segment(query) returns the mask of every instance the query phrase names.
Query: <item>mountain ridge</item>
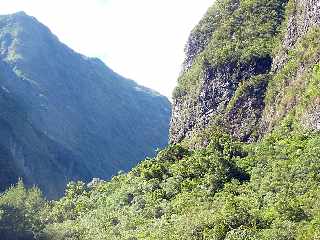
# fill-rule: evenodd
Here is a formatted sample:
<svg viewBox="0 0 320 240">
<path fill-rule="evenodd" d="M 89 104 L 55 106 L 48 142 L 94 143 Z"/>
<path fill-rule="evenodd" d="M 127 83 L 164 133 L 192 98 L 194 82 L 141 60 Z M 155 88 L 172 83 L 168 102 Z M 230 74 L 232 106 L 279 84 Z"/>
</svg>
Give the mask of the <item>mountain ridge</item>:
<svg viewBox="0 0 320 240">
<path fill-rule="evenodd" d="M 93 177 L 109 178 L 120 170 L 128 170 L 141 159 L 148 155 L 152 156 L 157 148 L 165 147 L 166 143 L 170 110 L 170 104 L 167 99 L 154 91 L 140 85 L 117 74 L 96 58 L 89 58 L 72 50 L 58 40 L 47 27 L 23 12 L 0 17 L 0 32 L 1 82 L 2 88 L 12 95 L 26 113 L 26 121 L 31 123 L 30 127 L 36 132 L 34 136 L 43 135 L 41 139 L 49 144 L 43 144 L 42 148 L 47 150 L 37 151 L 39 156 L 34 158 L 46 158 L 51 160 L 46 164 L 59 163 L 55 169 L 60 177 L 50 177 L 50 173 L 46 173 L 46 177 L 41 176 L 45 165 L 36 171 L 25 168 L 26 172 L 33 172 L 23 177 L 28 184 L 37 184 L 50 196 L 55 196 L 62 193 L 65 184 L 70 180 L 82 179 L 88 181 Z M 34 149 L 26 142 L 21 146 L 22 156 L 26 155 L 24 147 Z M 33 160 L 29 157 L 25 164 L 30 165 Z M 61 183 L 57 184 L 58 179 L 62 179 Z M 34 180 L 32 174 L 38 175 Z"/>
</svg>

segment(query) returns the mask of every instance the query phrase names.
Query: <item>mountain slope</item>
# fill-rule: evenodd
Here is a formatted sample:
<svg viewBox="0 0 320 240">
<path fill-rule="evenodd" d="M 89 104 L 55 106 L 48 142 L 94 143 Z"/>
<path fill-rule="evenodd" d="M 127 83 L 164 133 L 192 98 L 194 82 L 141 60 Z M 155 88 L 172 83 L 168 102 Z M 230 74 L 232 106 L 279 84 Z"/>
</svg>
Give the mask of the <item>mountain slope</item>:
<svg viewBox="0 0 320 240">
<path fill-rule="evenodd" d="M 10 110 L 13 120 L 6 121 L 8 131 L 11 137 L 3 137 L 3 145 L 7 152 L 2 161 L 7 161 L 9 166 L 12 159 L 18 163 L 19 176 L 23 176 L 27 183 L 38 185 L 50 196 L 60 195 L 67 181 L 79 179 L 89 180 L 93 177 L 109 177 L 121 170 L 128 170 L 144 157 L 153 155 L 156 148 L 162 148 L 167 144 L 168 128 L 170 113 L 170 103 L 166 98 L 154 92 L 120 76 L 108 68 L 98 59 L 87 58 L 75 52 L 62 43 L 44 26 L 34 18 L 22 12 L 0 17 L 0 72 L 2 92 L 10 96 L 13 101 L 20 106 L 21 111 L 14 108 Z M 8 179 L 0 182 L 1 187 L 7 186 L 8 181 L 14 183 Z M 2 108 L 7 108 L 5 103 Z M 6 114 L 0 116 L 6 118 Z"/>
<path fill-rule="evenodd" d="M 263 110 L 263 96 L 266 89 L 268 75 L 271 69 L 272 59 L 272 52 L 275 46 L 276 39 L 280 32 L 281 25 L 285 17 L 285 9 L 287 0 L 280 1 L 276 0 L 270 1 L 244 1 L 230 0 L 228 1 L 218 1 L 208 11 L 197 27 L 193 30 L 186 48 L 186 57 L 184 70 L 178 81 L 178 85 L 175 90 L 173 102 L 173 115 L 171 123 L 170 137 L 172 142 L 177 142 L 210 125 L 217 125 L 225 126 L 228 131 L 241 140 L 249 141 L 255 139 L 256 129 Z"/>
<path fill-rule="evenodd" d="M 272 72 L 267 91 L 265 101 L 266 105 L 262 117 L 262 131 L 271 131 L 282 120 L 290 117 L 291 121 L 303 126 L 303 128 L 314 130 L 319 130 L 319 93 L 318 89 L 319 79 L 320 47 L 320 5 L 319 1 L 310 1 L 300 0 L 295 2 L 291 2 L 289 8 L 290 14 L 287 19 L 287 24 L 284 33 L 283 38 L 273 60 Z"/>
<path fill-rule="evenodd" d="M 203 129 L 213 125 L 219 125 L 239 140 L 249 142 L 255 141 L 274 129 L 290 112 L 295 115 L 295 119 L 302 119 L 305 127 L 314 129 L 318 120 L 317 114 L 311 111 L 318 111 L 317 100 L 307 96 L 309 92 L 317 86 L 310 86 L 317 83 L 311 80 L 313 72 L 319 61 L 319 3 L 315 1 L 246 1 L 229 0 L 231 1 L 217 1 L 193 31 L 186 47 L 186 57 L 184 68 L 174 93 L 173 106 L 170 134 L 171 142 L 176 143 L 186 138 L 191 138 Z"/>
</svg>

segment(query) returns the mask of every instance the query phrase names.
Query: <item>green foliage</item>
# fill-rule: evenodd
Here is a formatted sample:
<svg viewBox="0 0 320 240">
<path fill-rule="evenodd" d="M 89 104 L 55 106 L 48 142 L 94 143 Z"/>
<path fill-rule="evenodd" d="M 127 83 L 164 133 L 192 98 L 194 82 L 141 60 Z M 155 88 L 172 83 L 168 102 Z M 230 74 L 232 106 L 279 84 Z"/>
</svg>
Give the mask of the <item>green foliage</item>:
<svg viewBox="0 0 320 240">
<path fill-rule="evenodd" d="M 44 216 L 42 215 L 46 208 L 46 204 L 39 189 L 36 188 L 26 189 L 21 179 L 17 184 L 2 194 L 0 196 L 0 233 L 1 239 L 8 240 L 16 240 L 22 239 L 26 240 L 31 239 L 37 239 L 44 228 L 45 227 L 42 220 Z"/>
<path fill-rule="evenodd" d="M 173 145 L 158 153 L 156 158 L 144 161 L 127 174 L 120 174 L 108 182 L 99 183 L 90 188 L 81 182 L 69 184 L 63 198 L 51 204 L 50 212 L 47 216 L 46 227 L 41 236 L 45 239 L 175 239 L 302 239 L 316 239 L 318 232 L 320 208 L 320 191 L 318 186 L 320 166 L 320 135 L 316 133 L 293 131 L 289 123 L 283 124 L 259 143 L 245 144 L 236 141 L 219 129 L 210 129 L 197 139 L 207 141 L 206 147 L 191 151 L 180 145 Z"/>
<path fill-rule="evenodd" d="M 54 202 L 53 206 L 48 216 L 49 222 L 61 222 L 69 220 L 74 220 L 80 216 L 80 212 L 84 212 L 90 209 L 90 207 L 87 203 L 87 199 L 89 196 L 88 189 L 85 183 L 81 182 L 70 182 L 67 186 L 65 192 L 65 196 L 58 201 Z"/>
<path fill-rule="evenodd" d="M 265 100 L 266 104 L 266 113 L 273 112 L 272 116 L 268 116 L 268 120 L 274 125 L 284 119 L 290 112 L 298 122 L 303 118 L 303 114 L 307 112 L 308 108 L 311 108 L 318 104 L 317 101 L 320 95 L 319 88 L 319 77 L 318 58 L 320 51 L 320 27 L 311 28 L 302 38 L 301 37 L 289 52 L 285 63 L 270 79 Z"/>
<path fill-rule="evenodd" d="M 270 58 L 275 47 L 278 44 L 277 37 L 280 31 L 285 15 L 287 0 L 225 0 L 217 0 L 191 34 L 189 46 L 191 52 L 186 51 L 188 56 L 192 58 L 192 66 L 182 74 L 178 81 L 178 85 L 173 94 L 173 98 L 180 98 L 186 95 L 192 96 L 198 92 L 199 84 L 203 78 L 204 70 L 208 65 L 215 69 L 231 63 L 240 69 L 246 66 L 254 65 L 258 59 Z"/>
<path fill-rule="evenodd" d="M 90 187 L 81 182 L 73 182 L 68 185 L 64 197 L 57 201 L 46 203 L 37 189 L 26 190 L 21 182 L 0 196 L 0 230 L 5 239 L 57 239 L 181 239 L 316 239 L 319 233 L 320 199 L 319 178 L 320 166 L 320 134 L 312 132 L 295 131 L 289 118 L 259 143 L 245 144 L 234 140 L 219 128 L 209 129 L 183 145 L 173 145 L 159 152 L 156 158 L 144 161 L 127 174 L 120 174 L 108 182 L 102 182 Z M 186 149 L 187 144 L 192 145 L 194 150 Z M 202 149 L 197 143 L 203 144 Z"/>
<path fill-rule="evenodd" d="M 234 95 L 228 104 L 226 110 L 226 112 L 230 112 L 235 106 L 235 103 L 236 105 L 238 99 L 242 96 L 249 90 L 252 88 L 254 89 L 254 88 L 267 80 L 268 76 L 268 74 L 260 74 L 262 75 L 255 76 L 245 81 L 240 83 Z"/>
<path fill-rule="evenodd" d="M 188 143 L 196 146 L 198 141 L 206 144 L 193 150 L 186 148 L 187 144 L 181 145 L 172 145 L 158 153 L 156 158 L 144 161 L 127 174 L 120 174 L 108 182 L 101 182 L 89 187 L 81 182 L 73 182 L 68 185 L 64 197 L 57 201 L 45 203 L 37 189 L 26 190 L 21 182 L 3 194 L 0 199 L 0 228 L 2 232 L 14 234 L 17 238 L 5 238 L 9 239 L 18 239 L 29 234 L 30 239 L 74 240 L 85 239 L 170 239 L 174 240 L 205 239 L 284 239 L 316 239 L 319 235 L 320 197 L 319 178 L 320 166 L 320 133 L 292 129 L 292 123 L 289 118 L 258 143 L 245 144 L 234 140 L 219 128 L 209 129 Z"/>
</svg>

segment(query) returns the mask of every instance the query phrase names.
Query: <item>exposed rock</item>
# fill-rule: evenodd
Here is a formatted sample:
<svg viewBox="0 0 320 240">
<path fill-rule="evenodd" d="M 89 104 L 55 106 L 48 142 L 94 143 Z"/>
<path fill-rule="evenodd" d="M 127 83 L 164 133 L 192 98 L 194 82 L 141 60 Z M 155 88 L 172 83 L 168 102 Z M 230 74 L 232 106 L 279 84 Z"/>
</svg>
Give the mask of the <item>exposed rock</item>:
<svg viewBox="0 0 320 240">
<path fill-rule="evenodd" d="M 289 112 L 301 103 L 302 95 L 296 91 L 307 86 L 307 75 L 311 72 L 313 67 L 320 59 L 320 52 L 305 62 L 298 63 L 290 79 L 284 79 L 282 85 L 274 88 L 279 74 L 286 66 L 289 60 L 289 54 L 310 30 L 320 26 L 320 0 L 308 0 L 261 2 L 261 6 L 254 6 L 259 10 L 252 13 L 251 17 L 256 15 L 258 19 L 265 19 L 269 16 L 271 11 L 279 13 L 278 18 L 272 21 L 276 29 L 280 29 L 280 26 L 285 27 L 283 32 L 275 30 L 265 38 L 272 38 L 272 33 L 275 40 L 283 35 L 282 46 L 272 59 L 273 49 L 263 49 L 270 54 L 259 57 L 252 55 L 250 61 L 243 64 L 237 57 L 236 53 L 229 53 L 231 57 L 228 61 L 218 64 L 219 59 L 211 59 L 215 51 L 222 51 L 225 41 L 237 48 L 237 28 L 241 29 L 241 13 L 241 8 L 245 4 L 235 0 L 217 1 L 211 9 L 191 34 L 186 49 L 186 59 L 181 79 L 177 88 L 178 92 L 173 100 L 173 109 L 170 133 L 170 139 L 173 144 L 189 138 L 201 130 L 213 125 L 218 125 L 223 128 L 241 141 L 254 141 L 267 132 L 272 130 L 280 121 Z M 317 105 L 309 107 L 308 125 L 317 128 L 319 119 Z M 218 19 L 226 11 L 230 16 L 224 16 L 222 25 L 226 35 L 230 31 L 230 39 L 221 41 L 220 46 L 218 43 L 223 36 L 215 36 L 220 27 Z M 286 91 L 297 92 L 295 96 L 287 96 Z M 284 13 L 285 7 L 288 15 L 286 23 Z M 257 47 L 248 43 L 247 48 Z M 196 66 L 198 70 L 198 75 L 193 72 Z M 244 37 L 241 42 L 245 45 L 246 38 Z M 263 13 L 262 8 L 271 10 Z M 261 31 L 257 32 L 257 36 L 262 35 Z M 248 51 L 244 45 L 242 51 Z M 231 11 L 224 6 L 231 6 Z M 266 102 L 265 95 L 270 95 Z M 226 26 L 231 22 L 230 29 Z M 219 10 L 220 4 L 224 7 Z M 250 21 L 246 26 L 250 26 Z M 264 37 L 260 37 L 262 42 Z M 254 27 L 251 31 L 255 31 Z"/>
<path fill-rule="evenodd" d="M 102 180 L 99 178 L 93 178 L 87 185 L 87 187 L 92 188 L 93 188 L 93 187 L 106 182 L 107 181 Z"/>
<path fill-rule="evenodd" d="M 296 0 L 291 2 L 290 11 L 288 18 L 288 22 L 285 31 L 280 50 L 274 58 L 272 68 L 272 74 L 276 77 L 281 71 L 285 71 L 286 66 L 290 60 L 290 52 L 296 51 L 297 45 L 312 30 L 320 27 L 320 0 Z M 300 103 L 303 97 L 297 93 L 294 98 L 288 99 L 287 95 L 290 89 L 294 88 L 298 88 L 302 90 L 306 88 L 308 81 L 308 74 L 311 74 L 314 65 L 320 61 L 320 52 L 316 53 L 317 49 L 312 49 L 314 55 L 313 57 L 309 56 L 307 60 L 298 63 L 296 69 L 291 70 L 291 74 L 290 78 L 285 79 L 280 88 L 273 90 L 274 92 L 272 97 L 264 110 L 263 116 L 261 122 L 261 131 L 264 133 L 271 131 L 278 122 Z M 309 128 L 317 129 L 317 111 L 313 111 L 313 113 L 305 113 L 303 117 L 300 119 L 302 124 Z M 316 105 L 308 107 L 314 110 L 318 109 Z M 320 36 L 318 36 L 319 41 L 320 44 Z M 297 53 L 302 56 L 303 53 Z M 313 105 L 314 101 L 309 103 Z M 309 42 L 312 40 L 307 40 L 305 41 Z M 308 46 L 303 47 L 308 48 Z"/>
<path fill-rule="evenodd" d="M 201 83 L 201 89 L 196 102 L 192 99 L 188 99 L 184 101 L 180 99 L 175 99 L 173 106 L 173 114 L 171 122 L 170 136 L 173 143 L 179 142 L 186 137 L 191 137 L 194 131 L 198 131 L 207 127 L 213 124 L 218 124 L 217 120 L 223 123 L 224 127 L 229 126 L 228 128 L 233 134 L 241 139 L 248 139 L 253 128 L 244 129 L 243 126 L 248 122 L 253 121 L 251 125 L 255 126 L 262 112 L 263 104 L 263 98 L 265 89 L 265 85 L 256 87 L 249 93 L 244 95 L 248 98 L 243 97 L 237 100 L 236 104 L 230 111 L 226 111 L 228 105 L 233 97 L 241 82 L 253 76 L 266 73 L 271 67 L 271 59 L 256 59 L 253 65 L 238 67 L 233 63 L 227 64 L 220 68 L 215 69 L 210 66 L 206 66 L 204 70 L 204 79 Z M 238 112 L 250 111 L 246 117 L 239 118 Z M 253 113 L 255 119 L 247 116 Z M 215 118 L 216 116 L 221 116 L 221 118 Z"/>
<path fill-rule="evenodd" d="M 213 125 L 218 125 L 224 128 L 236 137 L 244 141 L 252 141 L 264 106 L 263 100 L 266 88 L 266 81 L 258 82 L 254 79 L 260 77 L 264 79 L 271 69 L 272 60 L 271 55 L 271 49 L 267 48 L 263 54 L 253 54 L 242 59 L 243 52 L 250 51 L 245 49 L 224 53 L 228 47 L 233 46 L 240 49 L 245 47 L 241 46 L 243 41 L 247 41 L 247 48 L 251 49 L 257 47 L 245 39 L 241 26 L 247 24 L 252 24 L 242 17 L 242 11 L 246 11 L 240 1 L 234 0 L 227 1 L 218 1 L 207 13 L 203 19 L 191 34 L 186 49 L 186 58 L 181 78 L 184 82 L 179 81 L 176 93 L 173 99 L 173 113 L 171 121 L 170 140 L 174 144 L 186 138 L 190 138 L 194 133 Z M 262 7 L 267 8 L 266 13 L 274 9 L 279 15 L 275 20 L 271 18 L 275 27 L 265 26 L 265 33 L 257 33 L 252 36 L 262 35 L 260 41 L 268 41 L 278 33 L 277 29 L 281 23 L 276 19 L 283 18 L 283 5 L 265 6 L 267 3 L 261 3 Z M 253 16 L 259 19 L 263 19 L 259 12 L 254 12 Z M 242 87 L 248 85 L 252 87 L 245 88 L 246 92 Z M 256 10 L 258 6 L 249 6 Z M 215 55 L 215 51 L 224 56 Z M 234 25 L 230 23 L 238 19 Z M 258 84 L 254 87 L 250 82 Z M 251 32 L 257 31 L 254 27 Z M 188 84 L 192 86 L 184 87 Z M 230 37 L 227 36 L 230 31 Z"/>
</svg>

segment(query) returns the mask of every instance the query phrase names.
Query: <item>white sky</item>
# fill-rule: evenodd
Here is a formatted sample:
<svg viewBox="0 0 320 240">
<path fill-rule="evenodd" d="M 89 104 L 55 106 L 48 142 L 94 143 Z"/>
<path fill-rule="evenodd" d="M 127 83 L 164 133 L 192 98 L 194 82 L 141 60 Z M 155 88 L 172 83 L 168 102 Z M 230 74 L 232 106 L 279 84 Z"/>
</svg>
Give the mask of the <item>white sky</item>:
<svg viewBox="0 0 320 240">
<path fill-rule="evenodd" d="M 190 32 L 205 13 L 214 0 L 0 0 L 0 14 L 6 14 L 24 10 L 28 14 L 33 16 L 46 25 L 58 36 L 60 40 L 75 50 L 90 57 L 98 57 L 115 71 L 124 76 L 132 79 L 143 85 L 154 89 L 165 95 L 170 97 L 179 74 L 184 57 L 184 47 Z"/>
</svg>

